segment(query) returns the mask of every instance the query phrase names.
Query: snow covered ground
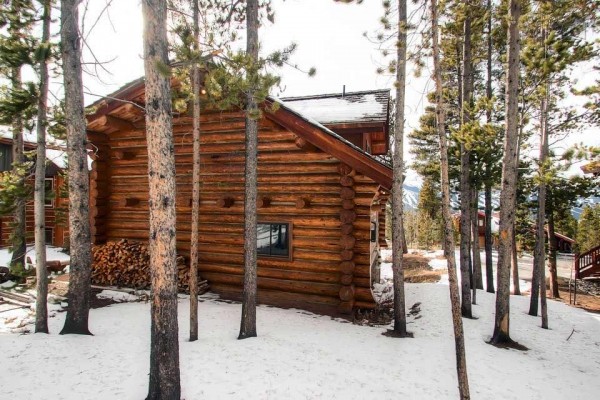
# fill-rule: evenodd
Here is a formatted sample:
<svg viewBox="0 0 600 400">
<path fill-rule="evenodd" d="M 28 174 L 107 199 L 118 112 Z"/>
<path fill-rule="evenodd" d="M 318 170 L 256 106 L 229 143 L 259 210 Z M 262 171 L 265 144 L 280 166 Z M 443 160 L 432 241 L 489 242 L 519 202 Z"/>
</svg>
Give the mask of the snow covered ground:
<svg viewBox="0 0 600 400">
<path fill-rule="evenodd" d="M 210 296 L 203 297 L 200 307 L 200 339 L 193 343 L 187 342 L 189 302 L 187 296 L 179 300 L 180 350 L 183 399 L 396 399 L 454 399 L 459 396 L 455 380 L 454 347 L 448 290 L 445 284 L 407 284 L 407 307 L 420 302 L 420 313 L 409 317 L 409 329 L 416 337 L 412 339 L 396 339 L 382 336 L 387 327 L 365 327 L 301 311 L 259 306 L 258 311 L 258 338 L 237 341 L 241 305 L 218 301 Z M 137 302 L 118 304 L 90 311 L 90 327 L 95 336 L 83 337 L 57 335 L 64 321 L 64 312 L 50 319 L 51 334 L 0 334 L 0 366 L 1 398 L 12 399 L 140 399 L 146 395 L 149 364 L 150 304 Z M 471 392 L 474 399 L 592 399 L 600 392 L 598 373 L 600 369 L 600 317 L 560 303 L 549 301 L 550 331 L 539 328 L 540 319 L 526 315 L 528 297 L 512 297 L 511 331 L 513 338 L 529 348 L 527 352 L 499 349 L 485 343 L 492 332 L 494 296 L 481 291 L 474 310 L 477 320 L 464 320 Z"/>
<path fill-rule="evenodd" d="M 447 281 L 443 279 L 439 284 L 407 284 L 407 309 L 417 303 L 418 314 L 408 316 L 409 330 L 414 333 L 414 339 L 395 339 L 380 335 L 390 327 L 357 326 L 344 321 L 296 310 L 287 310 L 264 306 L 258 308 L 258 338 L 237 341 L 241 308 L 239 304 L 221 301 L 209 294 L 202 297 L 200 307 L 200 339 L 193 343 L 187 342 L 189 299 L 183 295 L 179 301 L 180 353 L 183 399 L 230 399 L 454 399 L 458 397 L 455 369 L 454 344 Z M 98 297 L 127 302 L 89 311 L 92 337 L 60 336 L 65 314 L 58 305 L 51 306 L 50 334 L 18 334 L 33 326 L 17 327 L 32 322 L 33 311 L 26 308 L 0 313 L 0 398 L 48 399 L 140 399 L 146 395 L 149 364 L 150 304 L 145 302 L 134 302 L 138 296 L 115 291 L 104 291 Z M 549 300 L 550 330 L 541 330 L 539 318 L 527 316 L 529 297 L 511 296 L 511 333 L 513 338 L 530 349 L 525 352 L 495 348 L 487 344 L 493 328 L 494 295 L 481 291 L 473 311 L 477 319 L 464 321 L 467 356 L 472 399 L 594 399 L 600 391 L 600 316 Z M 437 252 L 426 253 L 433 268 L 445 268 L 445 263 Z M 382 277 L 392 276 L 388 264 L 383 264 Z M 40 385 L 32 383 L 37 377 L 41 377 Z"/>
</svg>

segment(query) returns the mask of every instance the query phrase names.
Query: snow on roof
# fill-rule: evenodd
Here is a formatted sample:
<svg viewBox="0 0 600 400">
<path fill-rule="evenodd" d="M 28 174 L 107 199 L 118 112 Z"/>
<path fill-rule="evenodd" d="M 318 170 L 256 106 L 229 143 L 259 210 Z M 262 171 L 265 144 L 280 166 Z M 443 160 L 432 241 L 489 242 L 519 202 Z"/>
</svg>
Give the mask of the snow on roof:
<svg viewBox="0 0 600 400">
<path fill-rule="evenodd" d="M 309 117 L 317 121 L 322 124 L 345 123 L 376 122 L 386 123 L 388 115 L 390 91 L 387 89 L 367 91 L 309 96 L 281 98 L 288 105 L 292 105 L 298 113 Z"/>
<path fill-rule="evenodd" d="M 367 156 L 387 168 L 390 168 L 390 166 L 385 164 L 381 160 L 366 152 L 362 149 L 326 127 L 321 123 L 305 113 L 300 112 L 296 107 L 296 104 L 292 103 L 292 105 L 286 101 L 277 98 L 273 96 L 267 96 L 270 100 L 278 103 L 282 107 L 286 109 L 307 122 L 315 126 L 331 136 L 335 137 L 336 139 L 359 152 Z"/>
<path fill-rule="evenodd" d="M 66 150 L 61 150 L 56 148 L 52 149 L 46 148 L 46 154 L 47 160 L 55 164 L 60 169 L 65 169 L 67 166 L 67 155 Z M 24 143 L 35 146 L 37 139 L 36 134 L 32 132 L 26 131 L 24 133 Z M 56 139 L 47 135 L 47 145 L 63 147 L 66 146 L 66 142 L 61 140 Z M 0 127 L 0 138 L 12 140 L 12 133 L 4 127 Z"/>
</svg>

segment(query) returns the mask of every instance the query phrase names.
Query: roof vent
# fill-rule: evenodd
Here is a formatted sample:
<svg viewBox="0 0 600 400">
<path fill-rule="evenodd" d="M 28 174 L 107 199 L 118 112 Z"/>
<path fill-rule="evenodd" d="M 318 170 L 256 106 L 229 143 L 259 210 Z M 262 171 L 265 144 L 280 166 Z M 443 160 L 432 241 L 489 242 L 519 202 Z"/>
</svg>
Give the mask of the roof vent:
<svg viewBox="0 0 600 400">
<path fill-rule="evenodd" d="M 343 85 L 342 97 L 345 97 L 345 91 L 346 85 Z"/>
</svg>

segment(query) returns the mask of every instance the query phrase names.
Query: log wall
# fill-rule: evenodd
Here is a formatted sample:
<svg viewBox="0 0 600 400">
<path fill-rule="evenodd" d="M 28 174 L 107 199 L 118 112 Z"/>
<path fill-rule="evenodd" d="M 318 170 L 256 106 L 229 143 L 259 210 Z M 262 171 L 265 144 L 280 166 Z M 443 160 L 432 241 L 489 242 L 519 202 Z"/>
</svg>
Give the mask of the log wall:
<svg viewBox="0 0 600 400">
<path fill-rule="evenodd" d="M 355 306 L 372 307 L 374 303 L 370 289 L 369 252 L 370 207 L 378 186 L 369 178 L 359 175 L 333 157 L 305 143 L 292 133 L 263 117 L 259 124 L 258 207 L 258 222 L 285 222 L 291 224 L 291 259 L 258 256 L 259 302 L 296 307 L 327 313 L 351 312 Z M 199 269 L 203 278 L 208 280 L 213 291 L 230 298 L 240 298 L 243 278 L 244 115 L 240 112 L 205 113 L 201 118 L 201 189 L 200 204 Z M 94 243 L 124 239 L 146 241 L 148 236 L 148 202 L 146 142 L 144 126 L 120 123 L 117 130 L 105 128 L 106 135 L 90 132 L 89 138 L 97 149 L 92 169 L 91 206 Z M 177 176 L 177 241 L 178 253 L 188 256 L 190 245 L 192 182 L 192 120 L 188 117 L 174 118 L 174 136 Z"/>
<path fill-rule="evenodd" d="M 65 180 L 59 174 L 46 179 L 53 179 L 53 191 L 54 197 L 52 205 L 45 206 L 46 229 L 52 229 L 52 236 L 51 245 L 58 247 L 63 247 L 68 241 L 68 199 L 60 198 L 60 190 Z M 0 217 L 0 248 L 10 246 L 10 235 L 12 231 L 11 224 L 13 220 L 12 215 Z M 34 207 L 33 200 L 26 202 L 26 239 L 28 244 L 34 244 Z M 30 183 L 33 188 L 33 178 Z M 33 198 L 33 192 L 30 197 Z"/>
</svg>

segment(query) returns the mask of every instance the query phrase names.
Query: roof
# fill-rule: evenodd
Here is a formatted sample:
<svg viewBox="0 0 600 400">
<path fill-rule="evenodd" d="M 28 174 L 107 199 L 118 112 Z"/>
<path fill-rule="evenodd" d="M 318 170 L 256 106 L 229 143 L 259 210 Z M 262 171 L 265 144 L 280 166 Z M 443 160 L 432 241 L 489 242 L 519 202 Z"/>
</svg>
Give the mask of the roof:
<svg viewBox="0 0 600 400">
<path fill-rule="evenodd" d="M 66 169 L 67 165 L 67 157 L 66 150 L 55 143 L 60 143 L 60 141 L 55 140 L 48 144 L 47 143 L 46 152 L 46 157 L 48 161 L 53 163 L 58 169 Z M 5 131 L 0 130 L 0 144 L 12 145 L 12 134 Z M 31 134 L 26 134 L 24 138 L 24 146 L 26 150 L 34 150 L 37 146 L 35 142 L 31 141 Z"/>
<path fill-rule="evenodd" d="M 598 161 L 593 161 L 581 167 L 582 171 L 585 173 L 596 174 L 600 174 L 600 160 Z"/>
<path fill-rule="evenodd" d="M 390 98 L 390 89 L 376 90 L 307 96 L 281 98 L 282 101 L 291 106 L 299 113 L 308 117 L 322 124 L 359 123 L 371 122 L 380 123 L 387 123 L 388 119 Z"/>
<path fill-rule="evenodd" d="M 350 166 L 359 172 L 369 177 L 386 189 L 391 189 L 392 181 L 392 169 L 361 149 L 324 126 L 322 122 L 317 120 L 297 107 L 296 99 L 302 98 L 291 98 L 284 101 L 269 96 L 264 105 L 265 111 L 265 117 L 281 125 L 318 148 Z M 89 128 L 94 122 L 103 118 L 110 118 L 109 114 L 122 106 L 126 105 L 136 99 L 135 104 L 139 106 L 144 90 L 144 79 L 139 79 L 129 83 L 114 93 L 94 103 L 95 111 L 92 115 L 87 115 L 88 130 L 95 131 Z M 337 109 L 341 109 L 343 103 L 353 110 L 346 115 L 358 115 L 358 104 L 366 105 L 370 111 L 362 113 L 360 118 L 372 118 L 371 121 L 387 124 L 387 117 L 389 94 L 389 90 L 379 90 L 367 92 L 358 92 L 354 102 L 343 100 L 337 102 Z M 310 96 L 316 99 L 333 97 L 342 95 L 323 95 L 321 96 Z M 280 105 L 275 111 L 271 111 L 269 106 L 276 102 Z M 382 104 L 385 97 L 385 108 Z M 383 118 L 381 112 L 386 112 Z M 362 103 L 358 99 L 365 99 Z M 380 106 L 374 106 L 375 102 Z M 357 118 L 356 123 L 361 122 Z"/>
</svg>

